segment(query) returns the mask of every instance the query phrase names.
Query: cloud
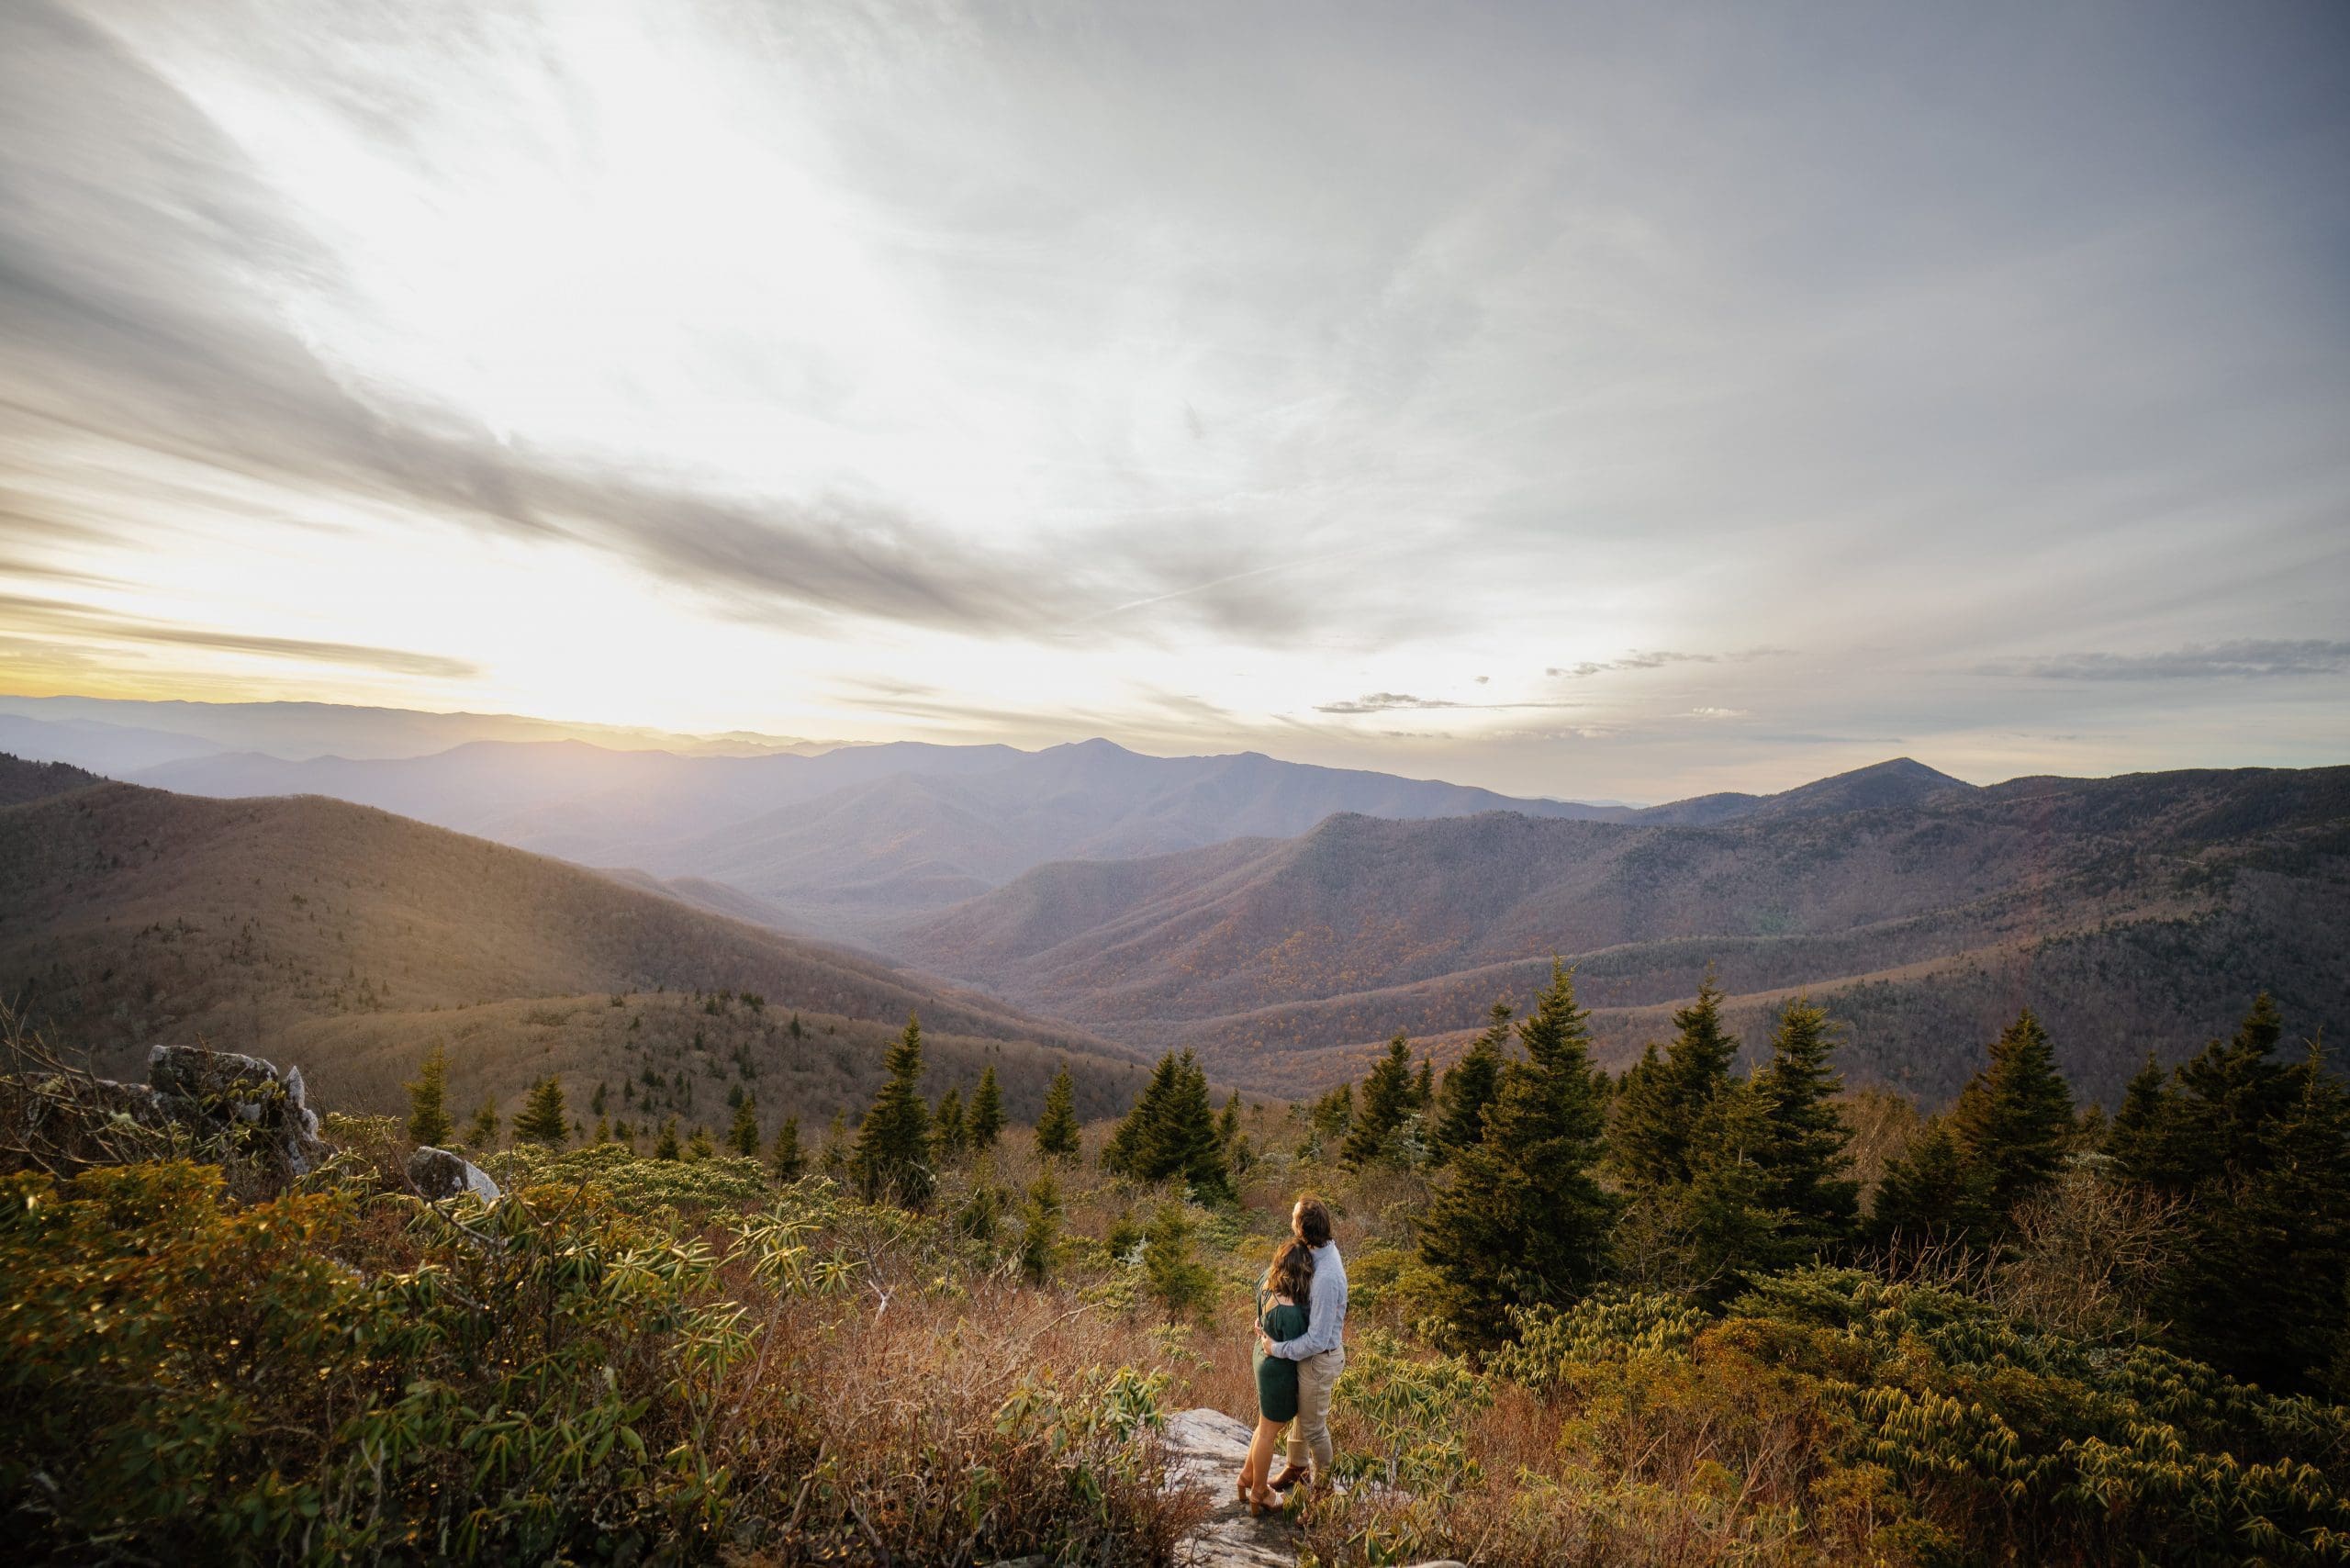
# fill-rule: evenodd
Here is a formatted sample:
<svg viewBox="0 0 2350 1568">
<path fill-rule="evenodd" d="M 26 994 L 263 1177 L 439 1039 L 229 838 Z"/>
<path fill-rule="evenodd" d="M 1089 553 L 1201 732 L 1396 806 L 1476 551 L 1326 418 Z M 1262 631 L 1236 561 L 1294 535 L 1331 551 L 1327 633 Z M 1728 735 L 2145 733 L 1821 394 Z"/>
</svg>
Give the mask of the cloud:
<svg viewBox="0 0 2350 1568">
<path fill-rule="evenodd" d="M 1333 714 L 1366 714 L 1407 710 L 1438 710 L 1460 708 L 1466 705 L 1454 701 L 1437 699 L 1425 699 L 1408 694 L 1382 691 L 1366 694 L 1359 699 L 1316 705 L 1315 711 Z"/>
<path fill-rule="evenodd" d="M 2240 640 L 2210 644 L 2193 644 L 2172 651 L 2141 655 L 2090 652 L 1997 662 L 1982 666 L 1981 673 L 2057 680 L 2139 681 L 2276 678 L 2344 673 L 2350 668 L 2350 641 L 2304 639 L 2297 640 Z"/>
<path fill-rule="evenodd" d="M 463 678 L 478 673 L 475 665 L 431 654 L 333 642 L 258 635 L 145 621 L 81 605 L 15 595 L 0 595 L 0 616 L 13 632 L 34 632 L 97 641 L 202 648 L 436 678 Z"/>
<path fill-rule="evenodd" d="M 1700 706 L 1689 710 L 1689 716 L 1703 719 L 1723 719 L 1747 716 L 1748 710 L 1738 708 L 1713 706 Z"/>
</svg>

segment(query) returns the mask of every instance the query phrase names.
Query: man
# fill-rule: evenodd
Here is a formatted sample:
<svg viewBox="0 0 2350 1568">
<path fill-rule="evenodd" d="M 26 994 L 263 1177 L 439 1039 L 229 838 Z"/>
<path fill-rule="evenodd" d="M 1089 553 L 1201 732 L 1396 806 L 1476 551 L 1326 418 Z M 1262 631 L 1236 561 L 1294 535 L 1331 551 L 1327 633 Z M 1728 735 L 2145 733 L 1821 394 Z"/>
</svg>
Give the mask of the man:
<svg viewBox="0 0 2350 1568">
<path fill-rule="evenodd" d="M 1307 1478 L 1310 1458 L 1312 1477 L 1326 1486 L 1334 1456 L 1328 1417 L 1334 1386 L 1344 1368 L 1343 1328 L 1348 1295 L 1347 1280 L 1326 1205 L 1309 1193 L 1298 1199 L 1292 1216 L 1293 1233 L 1312 1249 L 1315 1266 L 1308 1304 L 1308 1329 L 1301 1336 L 1277 1344 L 1259 1332 L 1260 1346 L 1267 1354 L 1298 1361 L 1300 1406 L 1290 1433 L 1285 1468 L 1270 1484 L 1275 1491 L 1285 1491 Z"/>
</svg>

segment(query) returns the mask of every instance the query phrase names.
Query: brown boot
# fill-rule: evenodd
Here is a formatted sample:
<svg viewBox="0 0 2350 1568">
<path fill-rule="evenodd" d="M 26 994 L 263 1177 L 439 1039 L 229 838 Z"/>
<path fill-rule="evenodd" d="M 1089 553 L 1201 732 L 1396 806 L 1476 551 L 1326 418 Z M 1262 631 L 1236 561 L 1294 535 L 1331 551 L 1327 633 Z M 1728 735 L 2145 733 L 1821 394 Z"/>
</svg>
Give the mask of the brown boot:
<svg viewBox="0 0 2350 1568">
<path fill-rule="evenodd" d="M 1310 1474 L 1309 1470 L 1292 1463 L 1285 1463 L 1284 1468 L 1270 1483 L 1272 1490 L 1278 1493 L 1284 1493 L 1302 1483 L 1306 1482 Z"/>
</svg>

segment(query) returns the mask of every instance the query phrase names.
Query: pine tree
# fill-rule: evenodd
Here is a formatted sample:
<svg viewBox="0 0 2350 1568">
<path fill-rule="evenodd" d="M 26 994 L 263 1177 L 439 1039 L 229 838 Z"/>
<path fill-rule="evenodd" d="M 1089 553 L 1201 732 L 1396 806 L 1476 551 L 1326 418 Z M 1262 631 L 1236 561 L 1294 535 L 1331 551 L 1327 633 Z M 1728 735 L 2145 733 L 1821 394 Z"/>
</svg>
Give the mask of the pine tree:
<svg viewBox="0 0 2350 1568">
<path fill-rule="evenodd" d="M 1688 1144 L 1712 1100 L 1726 1088 L 1740 1043 L 1724 1028 L 1719 1011 L 1723 994 L 1708 968 L 1694 1002 L 1673 1014 L 1677 1035 L 1661 1057 L 1652 1046 L 1625 1076 L 1612 1114 L 1608 1136 L 1610 1163 L 1635 1191 L 1685 1183 L 1692 1176 Z"/>
<path fill-rule="evenodd" d="M 708 1159 L 715 1151 L 716 1148 L 707 1128 L 698 1124 L 686 1146 L 685 1154 L 688 1161 L 699 1162 Z"/>
<path fill-rule="evenodd" d="M 958 1087 L 950 1086 L 941 1096 L 934 1116 L 933 1142 L 938 1160 L 943 1163 L 959 1157 L 964 1151 L 968 1138 L 961 1095 Z"/>
<path fill-rule="evenodd" d="M 1051 1082 L 1035 1134 L 1038 1156 L 1042 1160 L 1074 1159 L 1079 1156 L 1080 1130 L 1074 1111 L 1074 1081 L 1068 1066 L 1064 1063 Z"/>
<path fill-rule="evenodd" d="M 1241 1100 L 1238 1091 L 1230 1093 L 1219 1117 L 1217 1126 L 1217 1138 L 1230 1160 L 1242 1143 Z"/>
<path fill-rule="evenodd" d="M 606 1114 L 608 1108 L 608 1092 L 606 1082 L 599 1080 L 590 1098 L 589 1107 L 590 1113 L 600 1117 Z"/>
<path fill-rule="evenodd" d="M 1709 1097 L 1695 1126 L 1689 1130 L 1682 1148 L 1692 1175 L 1669 1190 L 1685 1241 L 1691 1294 L 1706 1305 L 1718 1306 L 1746 1288 L 1755 1276 L 1800 1263 L 1809 1256 L 1812 1240 L 1776 1200 L 1781 1184 L 1771 1167 L 1781 1133 L 1774 1123 L 1770 1096 L 1753 1081 L 1730 1080 Z"/>
<path fill-rule="evenodd" d="M 2072 1139 L 2074 1109 L 2069 1088 L 2056 1067 L 2053 1048 L 2036 1018 L 2027 1007 L 1990 1047 L 1990 1061 L 1964 1086 L 1951 1114 L 1951 1131 L 1969 1162 L 1980 1169 L 1994 1228 L 2003 1227 L 2018 1204 L 2053 1187 Z"/>
<path fill-rule="evenodd" d="M 1000 1086 L 994 1064 L 990 1063 L 984 1069 L 971 1100 L 968 1125 L 969 1145 L 974 1151 L 984 1152 L 995 1147 L 1005 1126 Z"/>
<path fill-rule="evenodd" d="M 468 1124 L 464 1139 L 467 1148 L 476 1153 L 495 1148 L 500 1120 L 499 1112 L 494 1096 L 487 1096 Z"/>
<path fill-rule="evenodd" d="M 407 1129 L 409 1139 L 419 1146 L 442 1147 L 450 1140 L 454 1126 L 445 1109 L 447 1067 L 444 1047 L 436 1043 L 421 1062 L 418 1080 L 406 1085 L 411 1105 Z"/>
<path fill-rule="evenodd" d="M 611 1140 L 611 1134 L 608 1118 L 599 1115 L 592 1135 L 592 1141 L 596 1146 L 600 1146 Z"/>
<path fill-rule="evenodd" d="M 755 1096 L 746 1095 L 736 1110 L 726 1136 L 727 1146 L 744 1158 L 756 1159 L 759 1153 L 760 1137 Z"/>
<path fill-rule="evenodd" d="M 1615 1207 L 1594 1178 L 1605 1118 L 1605 1081 L 1589 1060 L 1587 1014 L 1576 1004 L 1571 971 L 1554 961 L 1552 980 L 1517 1031 L 1526 1058 L 1508 1063 L 1484 1122 L 1484 1140 L 1458 1155 L 1456 1180 L 1436 1196 L 1423 1225 L 1423 1259 L 1438 1275 L 1442 1304 L 1456 1328 L 1491 1343 L 1509 1331 L 1509 1308 L 1575 1300 L 1595 1282 Z"/>
<path fill-rule="evenodd" d="M 1194 1315 L 1214 1297 L 1214 1275 L 1195 1259 L 1194 1227 L 1180 1204 L 1161 1204 L 1145 1239 L 1143 1256 L 1144 1278 L 1150 1294 L 1166 1307 L 1171 1316 L 1181 1317 Z"/>
<path fill-rule="evenodd" d="M 1390 1042 L 1386 1055 L 1375 1064 L 1363 1081 L 1360 1103 L 1340 1152 L 1341 1161 L 1357 1169 L 1382 1159 L 1394 1137 L 1416 1109 L 1409 1040 L 1400 1032 Z"/>
<path fill-rule="evenodd" d="M 1317 1158 L 1342 1144 L 1352 1126 L 1354 1112 L 1351 1083 L 1341 1082 L 1312 1104 L 1308 1114 L 1309 1147 L 1301 1151 Z"/>
<path fill-rule="evenodd" d="M 1415 1111 L 1425 1114 L 1433 1110 L 1436 1099 L 1435 1075 L 1432 1058 L 1424 1053 L 1421 1058 L 1418 1071 L 1413 1084 L 1413 1100 Z"/>
<path fill-rule="evenodd" d="M 786 1183 L 799 1180 L 804 1171 L 804 1160 L 800 1146 L 799 1120 L 797 1116 L 787 1116 L 776 1135 L 769 1157 L 769 1169 L 776 1181 Z"/>
<path fill-rule="evenodd" d="M 561 1148 L 569 1139 L 569 1124 L 559 1076 L 551 1076 L 532 1085 L 523 1112 L 516 1117 L 513 1129 L 515 1139 Z"/>
<path fill-rule="evenodd" d="M 918 1089 L 922 1068 L 922 1043 L 918 1019 L 911 1015 L 905 1030 L 890 1049 L 886 1063 L 888 1077 L 860 1125 L 851 1169 L 867 1199 L 888 1197 L 917 1210 L 927 1202 L 935 1182 L 931 1160 L 930 1114 Z"/>
<path fill-rule="evenodd" d="M 1776 1223 L 1791 1261 L 1851 1236 L 1858 1214 L 1858 1183 L 1849 1177 L 1851 1132 L 1839 1114 L 1834 1100 L 1842 1088 L 1841 1076 L 1826 1064 L 1835 1046 L 1826 1011 L 1799 997 L 1786 1004 L 1771 1043 L 1772 1056 L 1751 1081 L 1768 1136 L 1756 1155 L 1765 1181 L 1762 1204 L 1781 1216 Z"/>
<path fill-rule="evenodd" d="M 655 1148 L 654 1158 L 666 1161 L 679 1161 L 682 1153 L 677 1135 L 677 1119 L 673 1116 L 664 1122 Z"/>
<path fill-rule="evenodd" d="M 1496 1002 L 1491 1010 L 1490 1024 L 1444 1077 L 1432 1141 L 1439 1157 L 1448 1159 L 1483 1140 L 1484 1116 L 1497 1092 L 1509 1036 L 1513 1009 L 1505 1002 Z"/>
<path fill-rule="evenodd" d="M 1181 1068 L 1175 1052 L 1164 1053 L 1140 1094 L 1113 1131 L 1100 1156 L 1101 1168 L 1106 1172 L 1148 1180 L 1157 1178 L 1150 1169 L 1158 1163 L 1176 1092 L 1175 1081 Z"/>
<path fill-rule="evenodd" d="M 2176 1191 L 2188 1184 L 2181 1173 L 2162 1170 L 2161 1159 L 2167 1140 L 2165 1124 L 2172 1106 L 2165 1074 L 2151 1048 L 2142 1068 L 2127 1084 L 2121 1105 L 2106 1133 L 2102 1150 L 2123 1177 Z"/>
<path fill-rule="evenodd" d="M 820 1159 L 824 1172 L 836 1177 L 845 1175 L 849 1170 L 852 1142 L 845 1111 L 836 1109 L 829 1124 L 820 1149 Z"/>
</svg>

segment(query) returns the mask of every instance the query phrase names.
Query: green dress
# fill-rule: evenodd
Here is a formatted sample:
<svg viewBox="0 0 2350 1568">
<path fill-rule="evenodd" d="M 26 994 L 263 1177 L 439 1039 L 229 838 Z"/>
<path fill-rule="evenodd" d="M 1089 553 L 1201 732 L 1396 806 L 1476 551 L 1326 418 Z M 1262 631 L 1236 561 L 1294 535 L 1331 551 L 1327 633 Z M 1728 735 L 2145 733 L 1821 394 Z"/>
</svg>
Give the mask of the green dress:
<svg viewBox="0 0 2350 1568">
<path fill-rule="evenodd" d="M 1288 1359 L 1269 1355 L 1259 1347 L 1255 1353 L 1255 1371 L 1261 1417 L 1276 1422 L 1286 1422 L 1297 1416 L 1299 1402 L 1298 1363 Z M 1308 1326 L 1307 1311 L 1300 1305 L 1285 1304 L 1267 1307 L 1267 1294 L 1260 1288 L 1257 1297 L 1259 1323 L 1265 1336 L 1277 1343 L 1303 1336 Z"/>
</svg>

